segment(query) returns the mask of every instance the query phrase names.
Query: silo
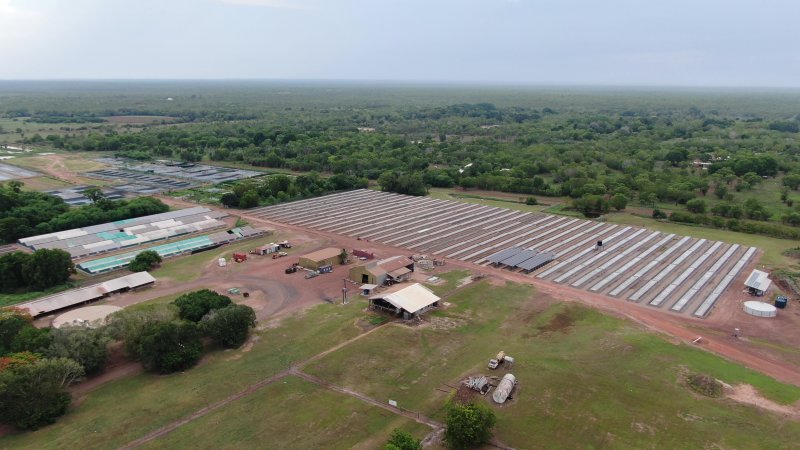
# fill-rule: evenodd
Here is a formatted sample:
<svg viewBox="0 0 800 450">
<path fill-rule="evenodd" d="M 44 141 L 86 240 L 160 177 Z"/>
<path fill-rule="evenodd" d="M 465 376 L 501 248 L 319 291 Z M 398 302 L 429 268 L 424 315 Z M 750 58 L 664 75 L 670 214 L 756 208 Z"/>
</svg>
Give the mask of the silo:
<svg viewBox="0 0 800 450">
<path fill-rule="evenodd" d="M 509 374 L 504 375 L 493 394 L 493 400 L 497 403 L 501 404 L 505 402 L 512 391 L 516 383 L 515 375 Z"/>
</svg>

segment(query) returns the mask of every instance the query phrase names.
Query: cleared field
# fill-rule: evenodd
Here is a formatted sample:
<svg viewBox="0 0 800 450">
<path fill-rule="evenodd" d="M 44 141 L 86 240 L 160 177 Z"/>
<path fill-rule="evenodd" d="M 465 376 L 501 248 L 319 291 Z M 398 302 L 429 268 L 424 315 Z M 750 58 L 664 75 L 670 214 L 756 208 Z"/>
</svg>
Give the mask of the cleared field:
<svg viewBox="0 0 800 450">
<path fill-rule="evenodd" d="M 185 448 L 214 449 L 254 448 L 299 449 L 348 449 L 357 445 L 361 448 L 378 448 L 385 443 L 394 428 L 400 428 L 421 438 L 430 432 L 430 428 L 350 397 L 330 391 L 296 377 L 288 377 L 187 425 L 164 437 L 147 444 L 141 448 L 163 449 Z"/>
<path fill-rule="evenodd" d="M 671 313 L 706 317 L 726 290 L 756 258 L 756 248 L 712 240 L 684 237 L 632 226 L 623 226 L 531 211 L 512 210 L 495 206 L 400 195 L 370 190 L 357 190 L 252 210 L 252 214 L 266 219 L 378 242 L 408 249 L 414 252 L 486 265 L 491 264 L 536 277 L 624 300 L 645 304 Z"/>
<path fill-rule="evenodd" d="M 399 405 L 441 419 L 447 391 L 467 375 L 502 375 L 506 370 L 488 371 L 486 363 L 500 348 L 516 358 L 512 373 L 520 380 L 513 401 L 501 407 L 493 406 L 498 416 L 497 437 L 506 444 L 518 448 L 791 448 L 800 436 L 800 423 L 725 399 L 713 399 L 695 395 L 682 381 L 689 371 L 709 374 L 731 384 L 745 383 L 753 385 L 765 396 L 784 405 L 799 400 L 800 391 L 703 351 L 668 342 L 629 323 L 574 304 L 558 304 L 544 297 L 537 297 L 531 287 L 509 284 L 504 289 L 482 281 L 447 298 L 452 306 L 434 314 L 429 323 L 422 327 L 387 326 L 321 359 L 304 370 L 327 381 L 377 398 L 398 400 Z"/>
</svg>

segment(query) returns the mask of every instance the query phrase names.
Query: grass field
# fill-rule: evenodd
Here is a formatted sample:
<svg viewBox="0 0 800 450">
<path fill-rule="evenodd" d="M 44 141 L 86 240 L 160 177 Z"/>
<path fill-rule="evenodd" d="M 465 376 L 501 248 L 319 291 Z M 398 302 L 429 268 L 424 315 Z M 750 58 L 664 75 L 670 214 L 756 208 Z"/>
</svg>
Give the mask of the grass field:
<svg viewBox="0 0 800 450">
<path fill-rule="evenodd" d="M 622 319 L 615 319 L 577 304 L 562 304 L 538 295 L 531 286 L 509 283 L 501 287 L 482 280 L 448 296 L 449 307 L 432 313 L 426 326 L 386 325 L 305 367 L 304 371 L 381 401 L 396 400 L 400 406 L 442 420 L 447 388 L 469 374 L 489 374 L 484 364 L 501 348 L 517 359 L 513 371 L 520 383 L 512 401 L 501 407 L 493 406 L 498 416 L 496 436 L 516 448 L 791 448 L 800 438 L 800 424 L 729 400 L 700 397 L 689 390 L 682 379 L 689 371 L 709 374 L 731 384 L 749 383 L 768 399 L 787 405 L 800 400 L 800 388 L 785 385 L 701 350 L 669 342 Z M 291 365 L 363 333 L 365 300 L 344 305 L 321 305 L 276 324 L 262 324 L 253 345 L 240 350 L 211 352 L 197 368 L 169 376 L 142 374 L 106 383 L 87 395 L 54 425 L 36 431 L 0 439 L 0 448 L 115 448 L 286 369 Z M 378 448 L 396 426 L 422 438 L 429 429 L 358 400 L 288 376 L 147 444 L 151 448 L 255 448 Z M 462 274 L 445 275 L 451 292 Z"/>
<path fill-rule="evenodd" d="M 346 449 L 355 447 L 367 449 L 379 448 L 386 442 L 393 428 L 399 428 L 421 437 L 429 432 L 430 428 L 348 396 L 330 391 L 296 377 L 289 377 L 269 386 L 242 400 L 229 405 L 179 429 L 164 438 L 152 442 L 142 448 L 163 449 L 183 448 L 220 449 L 248 448 L 313 449 Z"/>
<path fill-rule="evenodd" d="M 142 374 L 106 383 L 91 393 L 77 405 L 73 404 L 69 412 L 54 425 L 32 432 L 0 438 L 0 448 L 24 448 L 35 449 L 78 448 L 85 449 L 116 448 L 168 423 L 237 392 L 256 382 L 288 368 L 293 363 L 307 358 L 360 333 L 361 329 L 353 324 L 364 316 L 363 309 L 365 302 L 359 301 L 344 306 L 323 304 L 297 316 L 287 319 L 278 326 L 267 328 L 257 333 L 257 340 L 250 350 L 219 351 L 209 354 L 200 365 L 185 372 L 166 376 Z M 287 436 L 274 435 L 270 437 L 262 435 L 264 442 L 279 441 Z M 361 431 L 348 427 L 351 432 L 361 436 Z M 188 438 L 192 445 L 197 444 L 193 438 Z M 224 434 L 225 430 L 217 429 L 217 433 Z"/>
<path fill-rule="evenodd" d="M 683 384 L 682 374 L 689 371 L 709 374 L 729 383 L 751 383 L 766 397 L 785 404 L 800 400 L 800 389 L 780 383 L 705 352 L 666 341 L 629 324 L 580 306 L 529 301 L 533 289 L 512 284 L 501 289 L 483 282 L 447 298 L 455 306 L 434 315 L 443 329 L 388 326 L 312 364 L 307 371 L 332 383 L 354 389 L 378 399 L 394 399 L 407 408 L 440 418 L 446 395 L 436 388 L 456 384 L 466 375 L 489 374 L 484 364 L 501 348 L 517 359 L 513 371 L 520 383 L 515 400 L 502 407 L 494 407 L 498 415 L 497 436 L 507 444 L 520 448 L 791 448 L 800 436 L 800 425 L 727 400 L 698 397 Z"/>
</svg>

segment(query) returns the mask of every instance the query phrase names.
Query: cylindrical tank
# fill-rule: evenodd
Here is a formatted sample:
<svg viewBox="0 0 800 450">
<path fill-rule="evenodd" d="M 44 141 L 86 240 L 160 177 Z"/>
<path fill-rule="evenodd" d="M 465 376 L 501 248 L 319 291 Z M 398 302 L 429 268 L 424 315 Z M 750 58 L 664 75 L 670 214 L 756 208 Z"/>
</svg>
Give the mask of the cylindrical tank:
<svg viewBox="0 0 800 450">
<path fill-rule="evenodd" d="M 493 394 L 493 400 L 497 403 L 501 404 L 505 402 L 512 391 L 516 383 L 515 375 L 509 374 L 504 375 Z"/>
<path fill-rule="evenodd" d="M 788 299 L 784 296 L 780 296 L 776 298 L 774 306 L 782 309 L 786 307 L 788 303 Z"/>
</svg>

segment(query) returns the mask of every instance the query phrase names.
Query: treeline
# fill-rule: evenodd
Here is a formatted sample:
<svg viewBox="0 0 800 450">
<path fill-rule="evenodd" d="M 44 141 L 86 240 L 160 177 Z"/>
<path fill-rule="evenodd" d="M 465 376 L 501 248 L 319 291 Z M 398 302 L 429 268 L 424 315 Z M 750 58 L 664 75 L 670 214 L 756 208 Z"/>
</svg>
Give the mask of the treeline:
<svg viewBox="0 0 800 450">
<path fill-rule="evenodd" d="M 223 205 L 230 207 L 251 208 L 261 205 L 270 205 L 288 201 L 317 196 L 336 191 L 360 188 L 367 188 L 368 180 L 349 175 L 338 174 L 324 179 L 317 173 L 311 173 L 294 177 L 283 175 L 274 175 L 241 182 L 234 185 L 231 192 L 226 193 L 221 196 L 220 201 Z"/>
<path fill-rule="evenodd" d="M 22 190 L 22 182 L 12 180 L 4 185 L 0 184 L 0 243 L 11 243 L 21 238 L 131 218 L 166 212 L 170 208 L 159 200 L 149 197 L 142 197 L 131 200 L 108 200 L 101 196 L 95 197 L 93 204 L 72 208 L 58 197 L 43 193 Z"/>
<path fill-rule="evenodd" d="M 169 373 L 188 369 L 195 365 L 203 355 L 205 338 L 222 348 L 238 348 L 246 341 L 256 322 L 255 313 L 249 306 L 233 304 L 229 298 L 207 290 L 202 290 L 183 295 L 173 303 L 132 307 L 108 316 L 106 325 L 89 327 L 38 328 L 32 325 L 32 319 L 26 312 L 18 309 L 0 310 L 0 422 L 24 429 L 35 429 L 53 422 L 66 412 L 71 400 L 67 387 L 86 376 L 96 375 L 102 371 L 108 358 L 108 346 L 113 341 L 122 341 L 127 353 L 142 363 L 146 370 L 158 373 Z"/>
<path fill-rule="evenodd" d="M 60 249 L 40 249 L 31 254 L 22 252 L 12 252 L 0 255 L 0 292 L 15 292 L 23 290 L 43 290 L 66 283 L 75 270 L 70 254 Z"/>
</svg>

